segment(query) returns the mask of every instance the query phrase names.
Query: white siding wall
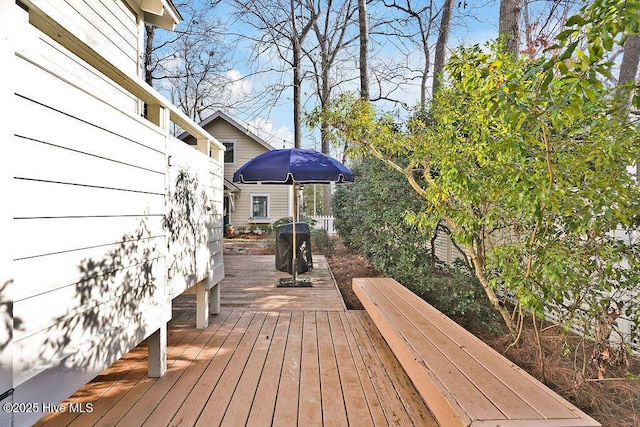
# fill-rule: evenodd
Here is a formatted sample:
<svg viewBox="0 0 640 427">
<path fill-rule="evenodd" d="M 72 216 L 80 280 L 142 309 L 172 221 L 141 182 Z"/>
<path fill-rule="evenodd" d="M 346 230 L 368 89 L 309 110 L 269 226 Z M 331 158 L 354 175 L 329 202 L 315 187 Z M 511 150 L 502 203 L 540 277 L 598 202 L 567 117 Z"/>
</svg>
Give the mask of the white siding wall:
<svg viewBox="0 0 640 427">
<path fill-rule="evenodd" d="M 183 225 L 182 229 L 168 235 L 169 241 L 176 241 L 171 247 L 168 260 L 170 296 L 175 297 L 202 280 L 211 278 L 210 285 L 218 283 L 224 273 L 222 259 L 223 246 L 222 235 L 223 208 L 222 203 L 223 192 L 222 167 L 218 161 L 204 156 L 192 147 L 175 138 L 169 138 L 168 152 L 171 157 L 171 165 L 169 169 L 169 220 L 174 222 L 174 225 Z M 184 210 L 185 205 L 190 200 L 195 200 L 195 209 Z M 186 189 L 191 192 L 190 197 L 184 197 Z"/>
<path fill-rule="evenodd" d="M 236 184 L 241 190 L 235 200 L 235 211 L 231 212 L 230 221 L 236 228 L 262 224 L 256 224 L 249 219 L 251 215 L 251 194 L 269 195 L 270 205 L 269 219 L 272 223 L 281 218 L 291 215 L 291 186 L 285 185 L 270 185 Z M 232 181 L 233 173 L 240 167 L 253 158 L 267 151 L 267 149 L 222 119 L 216 119 L 206 126 L 206 130 L 219 140 L 236 140 L 236 164 L 225 164 L 224 171 L 224 176 L 227 180 Z"/>
<path fill-rule="evenodd" d="M 89 0 L 31 0 L 26 3 L 31 3 L 38 7 L 62 25 L 67 30 L 86 44 L 119 69 L 131 74 L 138 74 L 139 63 L 138 59 L 140 54 L 138 37 L 139 31 L 138 20 L 135 14 L 122 1 L 112 0 L 107 1 Z M 35 21 L 40 17 L 32 16 L 35 22 L 39 27 L 42 23 Z"/>
<path fill-rule="evenodd" d="M 13 242 L 11 201 L 15 197 L 11 189 L 11 184 L 13 180 L 13 162 L 10 156 L 9 149 L 15 142 L 13 135 L 13 130 L 15 114 L 11 108 L 3 108 L 0 130 L 0 188 L 3 194 L 3 201 L 0 205 L 0 237 L 2 241 L 0 245 L 0 392 L 4 397 L 0 398 L 0 404 L 9 403 L 14 400 L 10 394 L 13 387 L 13 315 L 11 314 L 13 306 L 13 298 L 11 290 L 13 281 L 12 262 L 12 246 L 6 242 Z M 25 13 L 14 6 L 13 2 L 0 1 L 0 65 L 0 82 L 0 105 L 5 105 L 13 96 L 12 85 L 4 83 L 15 81 L 18 75 L 14 65 L 15 61 L 14 46 L 19 36 L 19 29 L 26 21 Z M 0 410 L 0 426 L 11 426 L 11 414 Z"/>
<path fill-rule="evenodd" d="M 44 402 L 61 400 L 168 320 L 164 250 L 166 243 L 162 226 L 165 186 L 165 135 L 138 118 L 122 112 L 80 88 L 85 85 L 66 81 L 66 75 L 60 75 L 38 56 L 32 58 L 28 50 L 16 63 L 21 78 L 15 86 L 16 94 L 10 104 L 17 114 L 12 156 L 15 166 L 13 188 L 18 196 L 13 202 L 14 258 L 14 318 L 21 320 L 14 334 L 14 382 L 16 401 Z M 51 387 L 53 381 L 63 386 Z M 69 60 L 72 69 L 77 62 Z"/>
<path fill-rule="evenodd" d="M 462 259 L 464 258 L 461 252 L 455 247 L 446 233 L 442 232 L 438 232 L 435 242 L 435 254 L 439 260 L 450 264 L 457 259 Z"/>
<path fill-rule="evenodd" d="M 153 333 L 164 328 L 171 315 L 171 290 L 167 278 L 168 239 L 165 230 L 166 196 L 169 180 L 167 146 L 182 144 L 173 151 L 189 150 L 190 163 L 199 165 L 204 190 L 210 197 L 204 243 L 197 248 L 197 258 L 202 267 L 184 274 L 207 278 L 210 288 L 223 276 L 221 243 L 222 167 L 218 159 L 211 159 L 171 137 L 168 132 L 138 116 L 136 99 L 30 24 L 27 12 L 10 1 L 0 0 L 0 61 L 3 65 L 0 102 L 5 106 L 0 134 L 0 182 L 5 201 L 0 205 L 0 231 L 4 243 L 0 247 L 0 394 L 14 387 L 14 402 L 60 402 L 126 352 Z M 75 27 L 87 27 L 100 44 L 123 45 L 123 40 L 110 40 L 126 28 L 111 31 L 108 37 L 97 29 L 96 19 L 115 20 L 106 13 L 121 1 L 91 2 L 92 7 L 108 7 L 94 15 L 83 2 L 73 2 L 82 14 L 73 16 L 68 2 L 36 2 L 72 15 Z M 43 413 L 16 413 L 12 421 L 0 411 L 0 424 L 29 425 Z M 131 62 L 129 47 L 119 45 L 129 53 L 114 61 L 121 63 Z M 125 8 L 119 14 L 126 17 Z M 8 314 L 12 304 L 13 316 Z"/>
</svg>

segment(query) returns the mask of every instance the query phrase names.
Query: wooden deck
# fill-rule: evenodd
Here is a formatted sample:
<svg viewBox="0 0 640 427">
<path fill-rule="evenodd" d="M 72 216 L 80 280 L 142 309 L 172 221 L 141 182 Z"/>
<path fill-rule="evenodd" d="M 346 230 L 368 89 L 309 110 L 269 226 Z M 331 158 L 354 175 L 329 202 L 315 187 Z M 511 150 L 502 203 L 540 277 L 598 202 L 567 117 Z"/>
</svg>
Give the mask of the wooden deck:
<svg viewBox="0 0 640 427">
<path fill-rule="evenodd" d="M 226 308 L 237 308 L 245 310 L 257 310 L 294 311 L 303 310 L 346 311 L 344 302 L 336 286 L 324 256 L 313 255 L 314 268 L 310 271 L 299 276 L 311 278 L 314 288 L 279 288 L 274 286 L 280 278 L 291 277 L 285 272 L 281 272 L 275 269 L 274 256 L 270 255 L 258 256 L 236 255 L 225 255 L 225 273 L 226 277 L 222 284 L 221 305 Z"/>
<path fill-rule="evenodd" d="M 272 256 L 225 256 L 226 277 L 221 287 L 222 313 L 211 317 L 209 327 L 201 330 L 195 328 L 195 296 L 185 294 L 174 301 L 174 317 L 169 326 L 167 374 L 157 379 L 147 377 L 146 347 L 144 343 L 128 353 L 62 404 L 67 409 L 72 402 L 85 409 L 91 404 L 91 412 L 69 412 L 48 414 L 37 425 L 111 426 L 166 425 L 290 426 L 301 425 L 348 426 L 398 425 L 435 426 L 435 421 L 366 312 L 346 310 L 323 257 L 314 257 L 315 269 L 308 275 L 315 285 L 311 288 L 276 288 L 277 278 L 287 276 L 275 271 Z"/>
</svg>

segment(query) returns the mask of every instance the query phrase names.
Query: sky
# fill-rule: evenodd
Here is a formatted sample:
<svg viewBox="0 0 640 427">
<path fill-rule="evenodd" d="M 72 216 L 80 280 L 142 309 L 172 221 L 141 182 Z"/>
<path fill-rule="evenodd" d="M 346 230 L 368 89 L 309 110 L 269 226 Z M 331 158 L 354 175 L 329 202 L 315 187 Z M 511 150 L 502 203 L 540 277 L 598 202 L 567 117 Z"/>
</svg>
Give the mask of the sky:
<svg viewBox="0 0 640 427">
<path fill-rule="evenodd" d="M 293 116 L 292 89 L 288 88 L 277 102 L 252 106 L 240 103 L 238 108 L 226 112 L 277 148 L 293 147 Z M 481 44 L 496 37 L 497 33 L 498 5 L 496 0 L 467 0 L 468 4 L 466 8 L 460 2 L 454 13 L 454 21 L 449 41 L 449 49 L 454 48 L 459 45 Z M 274 72 L 261 74 L 255 77 L 250 77 L 252 68 L 247 59 L 253 46 L 246 41 L 238 43 L 226 75 L 234 82 L 227 88 L 228 96 L 240 98 L 264 93 L 272 82 L 282 79 L 286 82 L 291 80 L 291 76 Z M 381 60 L 393 63 L 401 60 L 392 44 L 377 45 L 373 41 L 370 62 Z M 228 1 L 223 0 L 222 4 L 217 7 L 215 11 L 226 23 L 230 32 L 240 33 L 250 31 L 246 26 L 234 21 Z M 413 107 L 419 100 L 419 86 L 409 86 L 393 95 L 406 106 Z M 357 49 L 353 61 L 343 66 L 342 73 L 351 74 L 354 79 L 352 83 L 344 84 L 341 89 L 357 91 L 359 83 L 357 79 Z M 320 150 L 318 130 L 303 129 L 303 147 Z M 309 95 L 315 90 L 307 84 L 303 89 L 304 110 L 309 111 L 314 108 L 315 98 Z M 399 104 L 377 103 L 379 107 L 396 111 L 401 115 L 406 112 Z M 269 52 L 265 52 L 260 58 L 263 66 L 269 66 L 270 61 Z M 408 62 L 418 61 L 421 55 L 411 55 Z M 472 15 L 473 19 L 468 16 L 462 20 L 461 13 Z M 370 13 L 375 11 L 370 8 Z"/>
</svg>

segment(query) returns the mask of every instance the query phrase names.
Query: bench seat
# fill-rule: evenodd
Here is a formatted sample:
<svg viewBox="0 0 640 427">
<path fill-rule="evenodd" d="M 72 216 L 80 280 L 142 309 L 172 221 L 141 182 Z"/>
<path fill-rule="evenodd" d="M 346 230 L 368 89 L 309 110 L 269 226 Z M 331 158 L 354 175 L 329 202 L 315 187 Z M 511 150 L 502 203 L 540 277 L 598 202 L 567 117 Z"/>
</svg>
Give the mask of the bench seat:
<svg viewBox="0 0 640 427">
<path fill-rule="evenodd" d="M 353 289 L 368 313 L 380 331 L 438 421 L 443 426 L 600 426 L 600 424 L 446 316 L 391 278 L 353 278 Z"/>
</svg>

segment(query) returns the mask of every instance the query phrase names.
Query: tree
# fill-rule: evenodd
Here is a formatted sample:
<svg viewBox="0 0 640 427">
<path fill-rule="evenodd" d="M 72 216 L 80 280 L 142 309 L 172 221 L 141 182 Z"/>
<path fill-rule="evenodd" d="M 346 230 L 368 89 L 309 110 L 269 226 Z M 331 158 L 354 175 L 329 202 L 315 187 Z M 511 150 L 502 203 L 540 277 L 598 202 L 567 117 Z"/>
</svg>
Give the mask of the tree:
<svg viewBox="0 0 640 427">
<path fill-rule="evenodd" d="M 393 73 L 398 73 L 401 78 L 406 74 L 410 76 L 414 74 L 420 82 L 420 104 L 424 109 L 427 104 L 427 97 L 428 81 L 431 70 L 431 48 L 433 43 L 432 39 L 437 27 L 436 22 L 440 13 L 447 13 L 445 24 L 450 26 L 451 10 L 449 6 L 454 3 L 450 0 L 445 0 L 443 6 L 439 7 L 433 1 L 425 2 L 417 2 L 409 0 L 398 1 L 394 0 L 383 0 L 384 6 L 397 14 L 397 19 L 390 19 L 386 26 L 390 28 L 390 33 L 386 36 L 391 39 L 396 38 L 400 40 L 399 45 L 403 47 L 407 62 L 405 66 L 407 70 L 401 71 L 393 67 L 389 71 Z M 444 55 L 449 28 L 440 28 L 447 33 L 442 33 L 441 54 L 440 60 L 444 60 Z M 420 52 L 420 70 L 409 59 L 416 56 L 414 48 Z M 408 49 L 404 47 L 405 43 L 409 45 Z"/>
<path fill-rule="evenodd" d="M 434 62 L 433 85 L 432 93 L 435 94 L 440 84 L 441 74 L 443 71 L 446 58 L 445 56 L 451 25 L 453 13 L 454 0 L 445 0 L 442 11 L 441 21 L 436 45 Z M 423 101 L 422 105 L 425 105 Z"/>
<path fill-rule="evenodd" d="M 329 103 L 334 89 L 347 80 L 353 79 L 353 75 L 344 75 L 336 65 L 341 53 L 348 49 L 358 38 L 358 33 L 351 31 L 355 24 L 354 16 L 357 11 L 357 6 L 353 0 L 338 2 L 327 0 L 321 17 L 313 23 L 313 32 L 317 43 L 313 49 L 304 49 L 306 55 L 310 60 L 313 70 L 313 77 L 320 108 L 324 109 Z M 330 154 L 330 142 L 326 135 L 328 124 L 320 123 L 321 153 Z M 322 192 L 323 196 L 323 209 L 325 215 L 331 215 L 331 193 L 325 187 Z"/>
<path fill-rule="evenodd" d="M 506 36 L 505 50 L 515 55 L 519 54 L 522 6 L 523 0 L 500 0 L 499 21 L 499 33 Z"/>
<path fill-rule="evenodd" d="M 320 4 L 312 0 L 279 0 L 275 1 L 259 0 L 237 0 L 235 2 L 240 20 L 254 28 L 257 32 L 257 36 L 244 35 L 255 42 L 257 55 L 267 52 L 275 52 L 276 57 L 288 66 L 288 70 L 292 72 L 293 100 L 294 144 L 296 148 L 300 148 L 302 139 L 301 124 L 302 105 L 301 94 L 301 88 L 303 80 L 302 62 L 303 58 L 303 45 L 307 37 L 321 13 Z"/>
<path fill-rule="evenodd" d="M 211 113 L 215 109 L 225 109 L 235 105 L 239 99 L 228 92 L 228 88 L 232 86 L 232 79 L 227 75 L 229 51 L 219 39 L 216 43 L 217 25 L 204 27 L 200 21 L 196 21 L 201 29 L 187 32 L 172 42 L 173 53 L 167 55 L 164 60 L 160 62 L 160 68 L 164 74 L 156 78 L 169 92 L 172 101 L 186 114 L 196 122 L 202 121 L 207 112 Z"/>
<path fill-rule="evenodd" d="M 327 0 L 323 14 L 322 19 L 317 19 L 312 26 L 317 44 L 313 49 L 306 49 L 305 53 L 310 60 L 314 71 L 313 76 L 320 108 L 324 109 L 329 103 L 334 88 L 350 76 L 340 77 L 335 66 L 341 52 L 348 48 L 353 42 L 357 41 L 357 35 L 349 31 L 355 23 L 354 16 L 357 10 L 353 0 L 335 3 L 331 0 Z M 321 153 L 330 154 L 329 140 L 325 136 L 326 126 L 323 122 L 320 127 L 321 145 Z"/>
<path fill-rule="evenodd" d="M 426 105 L 427 91 L 427 81 L 431 67 L 431 38 L 438 11 L 434 11 L 434 5 L 432 1 L 422 4 L 420 3 L 414 4 L 409 0 L 401 2 L 395 0 L 391 1 L 384 1 L 385 6 L 401 12 L 405 16 L 396 22 L 390 24 L 396 33 L 416 44 L 420 50 L 422 63 L 422 68 L 419 72 L 420 86 L 420 104 L 423 109 Z"/>
<path fill-rule="evenodd" d="M 375 269 L 399 281 L 447 315 L 464 324 L 478 326 L 496 323 L 494 312 L 488 303 L 482 299 L 483 291 L 478 282 L 470 275 L 467 267 L 449 266 L 437 262 L 432 233 L 422 232 L 412 225 L 399 220 L 408 209 L 420 209 L 421 199 L 415 192 L 407 191 L 407 184 L 402 174 L 385 167 L 379 160 L 371 157 L 363 157 L 354 164 L 352 169 L 357 178 L 352 185 L 338 187 L 332 200 L 336 229 L 346 245 L 354 252 L 363 254 Z"/>
<path fill-rule="evenodd" d="M 368 17 L 366 5 L 366 0 L 358 0 L 358 11 L 359 33 L 359 60 L 360 82 L 360 96 L 364 99 L 369 100 L 370 96 L 369 91 L 369 75 L 368 66 L 369 68 L 368 53 L 369 34 L 368 25 Z"/>
<path fill-rule="evenodd" d="M 619 71 L 618 84 L 620 86 L 628 85 L 632 87 L 637 78 L 640 59 L 640 35 L 635 34 L 629 36 L 624 43 L 624 52 Z M 623 94 L 627 108 L 631 108 L 631 103 L 633 91 L 628 91 L 626 96 Z"/>
<path fill-rule="evenodd" d="M 524 39 L 525 43 L 523 51 L 531 57 L 539 56 L 553 41 L 556 35 L 561 32 L 568 17 L 577 12 L 580 6 L 580 2 L 576 0 L 547 0 L 541 1 L 523 0 L 523 13 Z"/>
<path fill-rule="evenodd" d="M 215 13 L 220 0 L 215 1 L 173 2 L 184 19 L 174 32 L 165 32 L 150 26 L 145 26 L 145 51 L 143 56 L 145 81 L 149 84 L 169 92 L 172 102 L 180 107 L 188 116 L 197 121 L 203 119 L 203 112 L 221 108 L 227 108 L 238 101 L 226 93 L 228 87 L 232 84 L 232 80 L 227 73 L 230 60 L 230 48 L 223 38 L 224 26 Z"/>
<path fill-rule="evenodd" d="M 338 137 L 350 140 L 357 151 L 371 154 L 402 174 L 423 201 L 422 209 L 406 214 L 406 219 L 424 229 L 434 229 L 441 220 L 447 224 L 453 240 L 466 250 L 487 296 L 516 340 L 524 317 L 521 311 L 515 322 L 495 289 L 502 289 L 515 298 L 518 306 L 540 318 L 549 307 L 560 312 L 568 324 L 580 324 L 586 333 L 602 342 L 614 331 L 616 315 L 640 316 L 628 302 L 640 278 L 639 242 L 623 242 L 612 233 L 616 228 L 637 226 L 640 208 L 637 196 L 640 188 L 625 168 L 640 156 L 640 134 L 636 124 L 615 117 L 624 108 L 597 76 L 609 75 L 611 66 L 604 54 L 625 38 L 624 32 L 637 31 L 637 7 L 619 2 L 614 9 L 607 1 L 584 7 L 580 15 L 572 16 L 548 60 L 524 61 L 495 43 L 488 52 L 478 47 L 457 50 L 446 65 L 451 84 L 439 90 L 428 117 L 417 115 L 402 128 L 387 114 L 376 114 L 371 106 L 346 95 L 335 104 L 328 117 Z M 590 48 L 584 51 L 577 48 L 581 40 Z M 599 332 L 592 331 L 594 318 Z"/>
</svg>

